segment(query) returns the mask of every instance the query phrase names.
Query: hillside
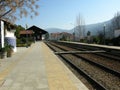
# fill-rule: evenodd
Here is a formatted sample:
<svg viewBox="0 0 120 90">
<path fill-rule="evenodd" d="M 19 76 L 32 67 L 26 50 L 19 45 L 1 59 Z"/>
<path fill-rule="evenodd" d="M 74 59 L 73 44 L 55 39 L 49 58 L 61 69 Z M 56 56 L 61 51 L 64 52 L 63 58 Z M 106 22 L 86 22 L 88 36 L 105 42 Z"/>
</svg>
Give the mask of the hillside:
<svg viewBox="0 0 120 90">
<path fill-rule="evenodd" d="M 86 32 L 89 31 L 90 31 L 92 35 L 96 35 L 98 32 L 99 31 L 105 29 L 103 28 L 105 23 L 106 27 L 106 31 L 110 30 L 109 29 L 109 26 L 111 22 L 111 21 L 112 20 L 100 23 L 93 24 L 87 25 L 85 27 Z M 50 33 L 63 32 L 73 33 L 74 29 L 75 31 L 77 27 L 73 27 L 75 28 L 69 30 L 57 28 L 49 28 L 45 30 L 48 31 Z"/>
<path fill-rule="evenodd" d="M 62 29 L 58 28 L 48 28 L 44 30 L 48 31 L 50 33 L 54 33 L 59 32 L 59 33 L 63 32 L 67 32 L 71 33 L 71 30 Z"/>
</svg>

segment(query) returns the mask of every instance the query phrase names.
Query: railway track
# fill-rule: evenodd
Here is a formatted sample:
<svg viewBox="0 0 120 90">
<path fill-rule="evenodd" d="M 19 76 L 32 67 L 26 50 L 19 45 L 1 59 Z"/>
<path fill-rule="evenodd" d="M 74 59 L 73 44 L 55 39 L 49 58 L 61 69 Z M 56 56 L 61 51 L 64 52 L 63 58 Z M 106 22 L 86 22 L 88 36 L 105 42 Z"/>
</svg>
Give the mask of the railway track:
<svg viewBox="0 0 120 90">
<path fill-rule="evenodd" d="M 120 88 L 120 80 L 119 76 L 120 74 L 118 71 L 116 74 L 116 71 L 111 69 L 109 69 L 103 66 L 103 65 L 92 61 L 92 62 L 89 60 L 85 58 L 80 56 L 77 54 L 69 54 L 65 55 L 59 55 L 70 64 L 78 71 L 82 73 L 82 75 L 84 75 L 90 83 L 92 83 L 94 88 L 97 90 L 111 90 L 115 89 L 116 90 L 120 90 L 117 88 Z M 57 45 L 54 43 L 49 44 L 47 43 L 51 49 L 52 48 L 55 51 L 67 51 L 71 49 L 69 48 L 64 46 L 58 45 Z M 111 81 L 112 81 L 112 83 L 108 83 Z M 115 87 L 110 87 L 113 86 Z M 107 79 L 109 80 L 106 80 Z"/>
<path fill-rule="evenodd" d="M 100 50 L 102 49 L 98 48 L 94 47 L 96 48 L 83 46 L 76 44 L 63 43 L 59 42 L 53 42 L 60 45 L 68 46 L 67 47 L 73 48 L 77 50 L 83 50 L 81 51 L 90 50 Z M 101 53 L 95 53 L 97 54 L 93 53 L 96 55 L 104 57 L 111 59 L 113 59 L 119 62 L 120 62 L 120 52 L 118 53 L 114 52 L 116 51 L 112 51 L 106 50 L 109 52 Z"/>
<path fill-rule="evenodd" d="M 114 74 L 120 77 L 120 68 L 119 70 L 120 66 L 120 62 L 117 60 L 115 59 L 117 58 L 109 58 L 111 57 L 107 58 L 105 57 L 107 56 L 104 56 L 98 55 L 99 54 L 100 54 L 102 53 L 98 53 L 97 54 L 97 55 L 96 54 L 96 53 L 94 54 L 75 54 L 77 57 L 85 59 L 90 62 L 104 68 L 108 71 L 109 69 L 109 72 Z M 71 50 L 75 50 L 77 49 L 71 49 L 75 47 L 73 47 L 71 48 L 70 45 L 66 47 L 68 48 L 64 47 L 66 46 L 61 45 L 57 45 L 56 47 L 60 48 L 65 51 Z M 77 50 L 81 50 L 82 49 L 78 49 Z M 55 45 L 54 42 L 53 44 Z M 69 47 L 70 47 L 69 49 L 68 47 Z"/>
</svg>

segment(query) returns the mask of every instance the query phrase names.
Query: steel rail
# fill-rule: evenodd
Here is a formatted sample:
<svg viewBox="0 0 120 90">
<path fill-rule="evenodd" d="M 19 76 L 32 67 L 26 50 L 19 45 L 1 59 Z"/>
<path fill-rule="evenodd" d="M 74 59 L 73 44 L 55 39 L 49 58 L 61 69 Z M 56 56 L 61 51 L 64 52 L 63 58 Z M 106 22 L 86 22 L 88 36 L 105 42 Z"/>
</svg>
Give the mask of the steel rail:
<svg viewBox="0 0 120 90">
<path fill-rule="evenodd" d="M 59 55 L 60 57 L 68 63 L 74 68 L 78 71 L 77 72 L 85 76 L 83 77 L 85 78 L 91 83 L 94 88 L 96 88 L 96 90 L 107 90 L 107 88 L 106 88 L 100 83 L 93 78 L 84 71 L 79 67 L 77 66 L 72 62 L 63 56 L 61 55 Z M 52 47 L 50 44 L 46 43 L 47 46 L 54 51 L 57 51 L 53 48 Z"/>
<path fill-rule="evenodd" d="M 79 55 L 76 55 L 76 54 L 71 54 L 79 58 L 82 58 L 84 60 L 92 64 L 92 65 L 95 65 L 105 70 L 106 72 L 108 72 L 118 77 L 120 77 L 120 72 L 105 66 L 99 63 L 93 61 L 87 58 L 85 58 Z M 61 50 L 63 50 L 63 51 L 69 51 L 58 46 L 60 46 L 54 45 L 55 47 L 60 48 Z M 52 44 L 53 45 L 53 44 Z"/>
</svg>

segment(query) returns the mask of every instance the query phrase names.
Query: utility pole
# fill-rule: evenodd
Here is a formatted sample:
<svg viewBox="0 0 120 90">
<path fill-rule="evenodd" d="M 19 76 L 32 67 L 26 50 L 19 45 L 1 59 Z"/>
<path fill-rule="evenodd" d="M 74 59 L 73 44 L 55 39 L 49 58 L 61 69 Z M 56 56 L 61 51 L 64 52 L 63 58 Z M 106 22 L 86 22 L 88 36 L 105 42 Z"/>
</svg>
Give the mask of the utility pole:
<svg viewBox="0 0 120 90">
<path fill-rule="evenodd" d="M 75 41 L 75 24 L 71 23 L 69 24 L 73 25 L 73 34 L 72 32 L 73 37 L 73 41 Z"/>
<path fill-rule="evenodd" d="M 75 28 L 74 26 L 73 33 L 73 41 L 75 41 Z"/>
<path fill-rule="evenodd" d="M 105 31 L 106 27 L 106 24 L 104 24 L 103 29 L 104 37 L 104 41 L 103 42 L 105 46 L 106 43 L 106 39 L 105 41 L 106 37 Z"/>
</svg>

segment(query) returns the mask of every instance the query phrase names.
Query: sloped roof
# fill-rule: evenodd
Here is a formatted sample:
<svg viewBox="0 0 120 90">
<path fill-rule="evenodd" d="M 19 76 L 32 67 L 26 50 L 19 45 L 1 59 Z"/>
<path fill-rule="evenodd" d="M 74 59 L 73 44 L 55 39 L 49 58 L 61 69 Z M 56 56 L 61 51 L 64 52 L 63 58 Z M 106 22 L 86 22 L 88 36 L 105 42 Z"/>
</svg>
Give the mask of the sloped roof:
<svg viewBox="0 0 120 90">
<path fill-rule="evenodd" d="M 48 32 L 36 26 L 32 26 L 26 30 L 33 30 L 35 33 L 39 33 L 44 34 L 48 33 Z"/>
<path fill-rule="evenodd" d="M 10 22 L 8 22 L 8 21 L 4 19 L 0 19 L 0 21 L 3 21 L 5 25 L 10 26 L 12 28 L 16 28 L 14 24 Z"/>
<path fill-rule="evenodd" d="M 31 30 L 23 30 L 19 32 L 21 33 L 19 34 L 31 34 L 35 33 Z"/>
</svg>

